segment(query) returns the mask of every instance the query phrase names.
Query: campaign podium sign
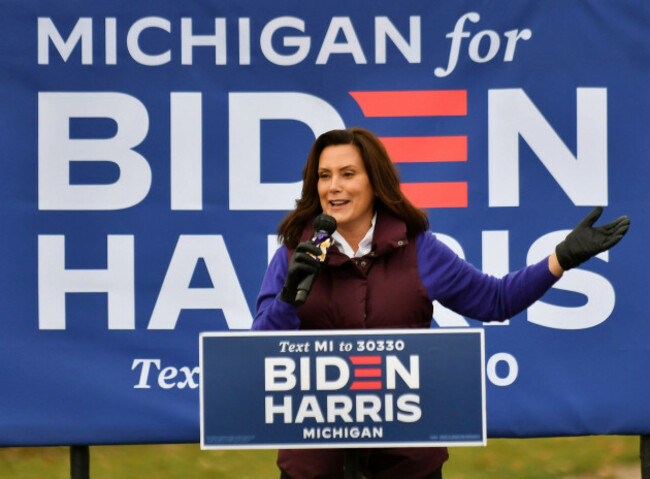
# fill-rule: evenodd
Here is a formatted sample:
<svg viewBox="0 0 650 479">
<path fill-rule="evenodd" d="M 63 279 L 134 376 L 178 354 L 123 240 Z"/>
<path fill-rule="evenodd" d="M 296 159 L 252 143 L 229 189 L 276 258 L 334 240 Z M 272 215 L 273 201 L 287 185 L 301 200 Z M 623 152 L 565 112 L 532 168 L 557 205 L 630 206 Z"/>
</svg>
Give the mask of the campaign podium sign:
<svg viewBox="0 0 650 479">
<path fill-rule="evenodd" d="M 200 369 L 201 449 L 225 449 L 462 446 L 486 445 L 486 433 L 484 333 L 482 329 L 442 330 L 357 330 L 335 331 L 217 332 L 200 334 Z"/>
</svg>

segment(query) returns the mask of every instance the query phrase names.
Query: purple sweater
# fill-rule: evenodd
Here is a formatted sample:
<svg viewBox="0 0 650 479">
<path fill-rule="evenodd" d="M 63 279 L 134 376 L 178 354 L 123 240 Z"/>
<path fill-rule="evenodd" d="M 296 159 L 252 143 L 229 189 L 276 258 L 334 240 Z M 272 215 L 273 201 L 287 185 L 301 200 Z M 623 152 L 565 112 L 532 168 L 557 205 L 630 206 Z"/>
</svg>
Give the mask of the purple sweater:
<svg viewBox="0 0 650 479">
<path fill-rule="evenodd" d="M 460 258 L 448 247 L 429 232 L 423 232 L 416 237 L 417 267 L 420 281 L 426 290 L 430 301 L 438 300 L 442 305 L 465 316 L 483 321 L 503 320 L 511 317 L 522 311 L 541 297 L 558 279 L 549 271 L 547 258 L 538 263 L 509 274 L 500 279 L 483 273 L 473 266 Z M 275 254 L 267 270 L 257 301 L 257 311 L 252 330 L 293 330 L 301 328 L 301 321 L 298 316 L 298 308 L 281 301 L 277 297 L 285 281 L 288 268 L 288 250 L 284 245 Z"/>
</svg>

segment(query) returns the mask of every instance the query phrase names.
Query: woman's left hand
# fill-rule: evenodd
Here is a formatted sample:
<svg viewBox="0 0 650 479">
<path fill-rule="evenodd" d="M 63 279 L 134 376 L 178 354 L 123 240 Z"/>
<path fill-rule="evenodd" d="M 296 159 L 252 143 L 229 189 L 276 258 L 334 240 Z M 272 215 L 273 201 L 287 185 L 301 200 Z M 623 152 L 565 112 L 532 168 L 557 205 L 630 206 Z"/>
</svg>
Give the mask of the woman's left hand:
<svg viewBox="0 0 650 479">
<path fill-rule="evenodd" d="M 556 260 L 562 270 L 567 270 L 575 267 L 597 254 L 607 250 L 620 241 L 629 228 L 630 220 L 628 216 L 623 216 L 611 222 L 594 228 L 593 225 L 602 213 L 603 207 L 596 207 L 582 220 L 556 248 L 555 254 L 556 258 L 549 258 L 549 267 L 554 274 L 559 275 L 554 272 L 551 262 Z"/>
</svg>

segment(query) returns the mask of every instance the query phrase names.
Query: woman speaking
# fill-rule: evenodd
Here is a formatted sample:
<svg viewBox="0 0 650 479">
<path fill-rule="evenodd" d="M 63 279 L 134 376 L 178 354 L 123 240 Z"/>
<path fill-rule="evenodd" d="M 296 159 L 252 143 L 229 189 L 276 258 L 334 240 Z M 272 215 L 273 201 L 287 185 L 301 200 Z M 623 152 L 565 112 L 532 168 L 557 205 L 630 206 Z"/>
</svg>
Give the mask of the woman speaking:
<svg viewBox="0 0 650 479">
<path fill-rule="evenodd" d="M 630 220 L 625 216 L 601 227 L 592 227 L 603 210 L 597 207 L 576 227 L 548 258 L 499 279 L 485 274 L 460 258 L 430 232 L 426 213 L 412 205 L 400 190 L 398 174 L 380 140 L 362 127 L 326 132 L 315 141 L 303 171 L 303 190 L 296 207 L 280 224 L 278 231 L 283 243 L 268 267 L 257 302 L 257 311 L 253 326 L 257 330 L 404 328 L 430 328 L 434 300 L 465 316 L 484 321 L 504 320 L 519 313 L 537 300 L 568 270 L 616 244 L 628 230 Z M 359 467 L 366 478 L 441 478 L 442 463 L 449 457 L 446 448 L 377 448 L 358 451 Z M 344 455 L 341 449 L 306 449 L 302 450 L 280 450 L 277 463 L 285 479 L 344 478 Z M 314 241 L 314 218 L 323 212 L 337 220 L 325 263 L 320 261 L 321 249 Z M 306 278 L 315 278 L 304 303 L 298 291 Z"/>
</svg>

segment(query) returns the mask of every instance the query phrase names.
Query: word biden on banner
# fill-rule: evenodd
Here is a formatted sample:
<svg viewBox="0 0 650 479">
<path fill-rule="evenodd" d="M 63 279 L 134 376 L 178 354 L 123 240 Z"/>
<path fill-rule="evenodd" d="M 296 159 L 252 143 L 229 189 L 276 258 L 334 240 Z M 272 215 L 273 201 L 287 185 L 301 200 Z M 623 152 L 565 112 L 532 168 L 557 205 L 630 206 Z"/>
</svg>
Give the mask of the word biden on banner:
<svg viewBox="0 0 650 479">
<path fill-rule="evenodd" d="M 145 199 L 153 182 L 151 167 L 146 158 L 134 149 L 148 136 L 149 116 L 146 106 L 132 95 L 110 92 L 40 92 L 39 97 L 39 167 L 38 202 L 40 210 L 119 210 L 135 206 Z M 523 138 L 559 185 L 576 206 L 607 205 L 607 94 L 605 88 L 577 88 L 577 155 L 572 153 L 522 89 L 488 90 L 488 195 L 490 208 L 519 206 L 519 138 Z M 344 120 L 330 103 L 314 95 L 295 92 L 266 92 L 242 93 L 230 92 L 229 97 L 229 201 L 231 210 L 291 210 L 301 190 L 301 182 L 271 183 L 261 181 L 261 121 L 266 120 L 294 120 L 307 124 L 316 137 L 327 130 L 345 128 Z M 171 92 L 170 97 L 171 182 L 170 186 L 171 210 L 203 210 L 202 95 L 198 92 Z M 70 165 L 78 161 L 112 162 L 119 170 L 119 178 L 111 184 L 71 184 Z M 77 118 L 106 118 L 115 122 L 117 128 L 114 137 L 102 139 L 75 139 L 70 136 L 70 120 Z M 375 103 L 392 92 L 375 92 Z M 394 112 L 368 112 L 366 116 L 386 116 Z M 365 107 L 360 92 L 349 92 Z"/>
</svg>

